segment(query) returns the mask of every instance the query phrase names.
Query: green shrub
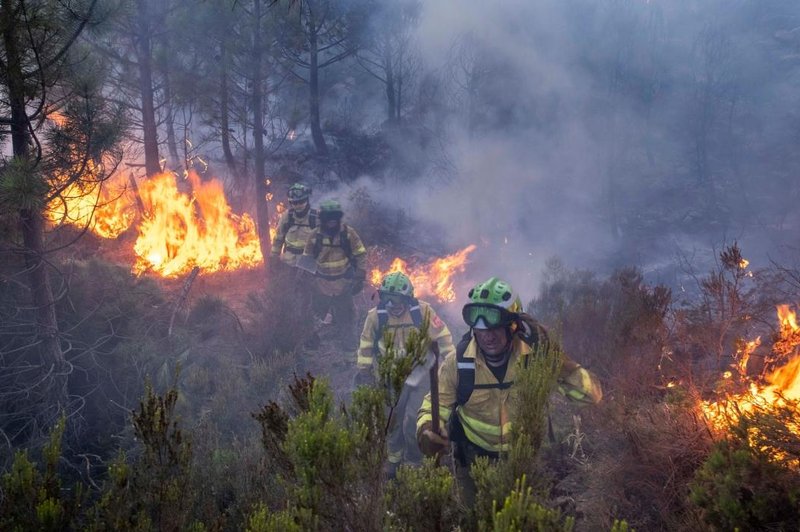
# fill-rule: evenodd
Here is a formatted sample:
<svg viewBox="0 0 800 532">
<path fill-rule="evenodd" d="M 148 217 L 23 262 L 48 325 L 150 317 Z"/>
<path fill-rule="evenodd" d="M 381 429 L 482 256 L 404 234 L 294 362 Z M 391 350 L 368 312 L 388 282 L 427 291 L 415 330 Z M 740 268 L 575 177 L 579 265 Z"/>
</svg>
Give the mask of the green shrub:
<svg viewBox="0 0 800 532">
<path fill-rule="evenodd" d="M 800 474 L 795 470 L 782 466 L 760 448 L 751 447 L 746 440 L 733 440 L 719 442 L 697 473 L 691 485 L 690 500 L 702 510 L 702 517 L 706 523 L 722 530 L 762 530 L 766 529 L 781 530 L 797 530 L 800 525 Z"/>
<path fill-rule="evenodd" d="M 483 525 L 479 528 L 484 531 L 503 532 L 521 532 L 525 531 L 552 532 L 571 532 L 574 526 L 574 518 L 569 517 L 562 519 L 559 511 L 547 508 L 536 502 L 533 496 L 531 488 L 527 486 L 525 475 L 521 479 L 517 480 L 514 488 L 505 499 L 502 507 L 498 509 L 496 500 L 494 506 L 494 512 L 490 526 Z"/>
</svg>

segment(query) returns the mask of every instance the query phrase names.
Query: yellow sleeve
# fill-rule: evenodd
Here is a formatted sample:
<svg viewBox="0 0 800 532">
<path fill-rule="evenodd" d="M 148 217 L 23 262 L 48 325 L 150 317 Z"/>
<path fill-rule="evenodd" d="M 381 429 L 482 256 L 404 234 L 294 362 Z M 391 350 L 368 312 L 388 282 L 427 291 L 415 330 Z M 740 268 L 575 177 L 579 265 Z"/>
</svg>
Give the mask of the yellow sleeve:
<svg viewBox="0 0 800 532">
<path fill-rule="evenodd" d="M 568 373 L 559 379 L 558 388 L 559 392 L 569 399 L 577 402 L 591 404 L 596 404 L 601 401 L 603 394 L 601 385 L 597 377 L 584 368 L 576 364 L 574 368 Z"/>
<path fill-rule="evenodd" d="M 359 369 L 368 368 L 372 366 L 374 362 L 374 358 L 373 354 L 375 337 L 377 333 L 377 313 L 374 308 L 368 312 L 360 338 L 359 347 L 357 351 L 357 357 L 356 364 Z"/>
<path fill-rule="evenodd" d="M 355 263 L 355 267 L 366 272 L 367 263 L 366 265 L 366 249 L 360 237 L 354 229 L 348 225 L 348 237 L 350 242 L 352 254 Z"/>
<path fill-rule="evenodd" d="M 280 255 L 285 241 L 285 233 L 283 229 L 286 224 L 288 220 L 288 216 L 289 212 L 285 211 L 279 218 L 278 224 L 275 236 L 272 242 L 271 251 L 271 255 L 276 256 Z"/>
<path fill-rule="evenodd" d="M 447 434 L 447 423 L 452 412 L 453 407 L 456 402 L 456 395 L 457 373 L 455 352 L 452 352 L 444 361 L 441 365 L 438 372 L 439 396 L 440 434 Z M 424 424 L 432 422 L 432 418 L 431 414 L 432 408 L 431 393 L 429 392 L 425 397 L 418 412 L 417 423 L 417 435 L 419 435 Z"/>
<path fill-rule="evenodd" d="M 440 360 L 443 360 L 451 354 L 455 355 L 455 348 L 450 331 L 444 322 L 438 316 L 435 311 L 427 302 L 425 305 L 425 315 L 429 320 L 429 336 L 432 342 L 437 343 Z"/>
</svg>

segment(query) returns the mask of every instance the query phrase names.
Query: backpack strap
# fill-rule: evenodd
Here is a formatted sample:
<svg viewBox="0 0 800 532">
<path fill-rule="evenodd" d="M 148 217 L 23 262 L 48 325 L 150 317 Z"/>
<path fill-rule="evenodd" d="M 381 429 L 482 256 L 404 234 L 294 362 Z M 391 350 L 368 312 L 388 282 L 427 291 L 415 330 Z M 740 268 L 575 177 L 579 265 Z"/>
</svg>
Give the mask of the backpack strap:
<svg viewBox="0 0 800 532">
<path fill-rule="evenodd" d="M 457 345 L 456 350 L 457 376 L 456 399 L 456 404 L 460 406 L 464 405 L 469 399 L 475 386 L 475 360 L 465 358 L 464 355 L 473 335 L 469 330 L 461 339 Z"/>
<path fill-rule="evenodd" d="M 348 234 L 348 226 L 343 223 L 339 233 L 340 239 L 339 247 L 342 249 L 348 261 L 352 264 L 352 249 Z M 312 250 L 314 258 L 318 258 L 323 246 L 323 239 L 325 235 L 321 231 L 316 233 L 314 245 Z"/>
<path fill-rule="evenodd" d="M 310 209 L 308 220 L 309 222 L 309 226 L 312 230 L 316 228 L 317 224 L 317 213 L 316 209 Z"/>
</svg>

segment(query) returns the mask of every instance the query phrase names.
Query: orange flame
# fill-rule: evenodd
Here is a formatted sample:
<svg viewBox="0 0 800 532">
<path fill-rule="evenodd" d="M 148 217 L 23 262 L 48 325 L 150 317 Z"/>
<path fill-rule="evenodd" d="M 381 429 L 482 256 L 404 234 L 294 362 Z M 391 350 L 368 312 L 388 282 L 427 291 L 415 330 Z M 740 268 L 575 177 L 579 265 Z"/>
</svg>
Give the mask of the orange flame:
<svg viewBox="0 0 800 532">
<path fill-rule="evenodd" d="M 790 406 L 790 402 L 800 400 L 800 355 L 797 350 L 800 345 L 800 329 L 796 321 L 796 313 L 790 310 L 788 305 L 780 305 L 777 310 L 780 323 L 780 337 L 775 343 L 773 348 L 776 354 L 790 356 L 788 362 L 769 373 L 764 379 L 765 383 L 750 382 L 748 391 L 727 397 L 718 401 L 704 401 L 700 406 L 713 426 L 723 429 L 743 413 L 749 413 L 758 408 L 763 409 Z M 800 433 L 800 424 L 790 429 Z"/>
<path fill-rule="evenodd" d="M 464 271 L 467 263 L 467 256 L 476 249 L 476 245 L 471 245 L 451 255 L 437 259 L 425 265 L 415 266 L 410 267 L 407 262 L 400 258 L 395 258 L 386 272 L 375 267 L 371 272 L 371 281 L 374 286 L 379 286 L 384 276 L 395 271 L 403 272 L 409 277 L 414 288 L 416 295 L 422 297 L 433 295 L 441 301 L 448 302 L 455 300 L 455 292 L 451 278 L 455 273 Z"/>
<path fill-rule="evenodd" d="M 195 172 L 191 171 L 188 176 L 193 192 L 193 198 L 180 192 L 174 174 L 164 173 L 143 182 L 139 189 L 143 201 L 150 210 L 138 229 L 139 236 L 134 246 L 137 258 L 132 271 L 138 274 L 152 269 L 165 277 L 174 277 L 190 271 L 195 265 L 205 272 L 228 270 L 254 266 L 263 261 L 254 221 L 247 213 L 240 216 L 233 214 L 225 198 L 222 185 L 218 180 L 202 182 Z"/>
<path fill-rule="evenodd" d="M 56 198 L 52 201 L 45 213 L 49 220 L 57 224 L 68 224 L 83 228 L 88 227 L 92 232 L 101 237 L 111 239 L 116 238 L 123 232 L 128 229 L 135 219 L 135 210 L 126 190 L 124 183 L 114 182 L 101 184 L 97 182 L 84 182 L 78 181 L 69 186 Z"/>
</svg>

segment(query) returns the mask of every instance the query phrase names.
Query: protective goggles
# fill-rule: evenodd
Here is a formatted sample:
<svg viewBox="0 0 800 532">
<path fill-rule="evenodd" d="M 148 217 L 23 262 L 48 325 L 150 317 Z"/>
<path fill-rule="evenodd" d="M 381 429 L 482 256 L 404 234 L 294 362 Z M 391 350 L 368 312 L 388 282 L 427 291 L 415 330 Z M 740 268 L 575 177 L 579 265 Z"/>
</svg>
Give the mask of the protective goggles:
<svg viewBox="0 0 800 532">
<path fill-rule="evenodd" d="M 502 307 L 494 305 L 479 303 L 471 303 L 464 306 L 462 310 L 462 316 L 466 324 L 472 328 L 486 329 L 509 325 L 517 318 L 516 314 Z"/>
<path fill-rule="evenodd" d="M 391 294 L 379 292 L 379 298 L 381 302 L 385 305 L 397 306 L 398 305 L 404 305 L 409 303 L 409 297 L 397 294 Z"/>
<path fill-rule="evenodd" d="M 301 205 L 307 203 L 308 199 L 306 198 L 302 198 L 304 199 L 289 200 L 289 204 L 293 206 Z"/>
</svg>

